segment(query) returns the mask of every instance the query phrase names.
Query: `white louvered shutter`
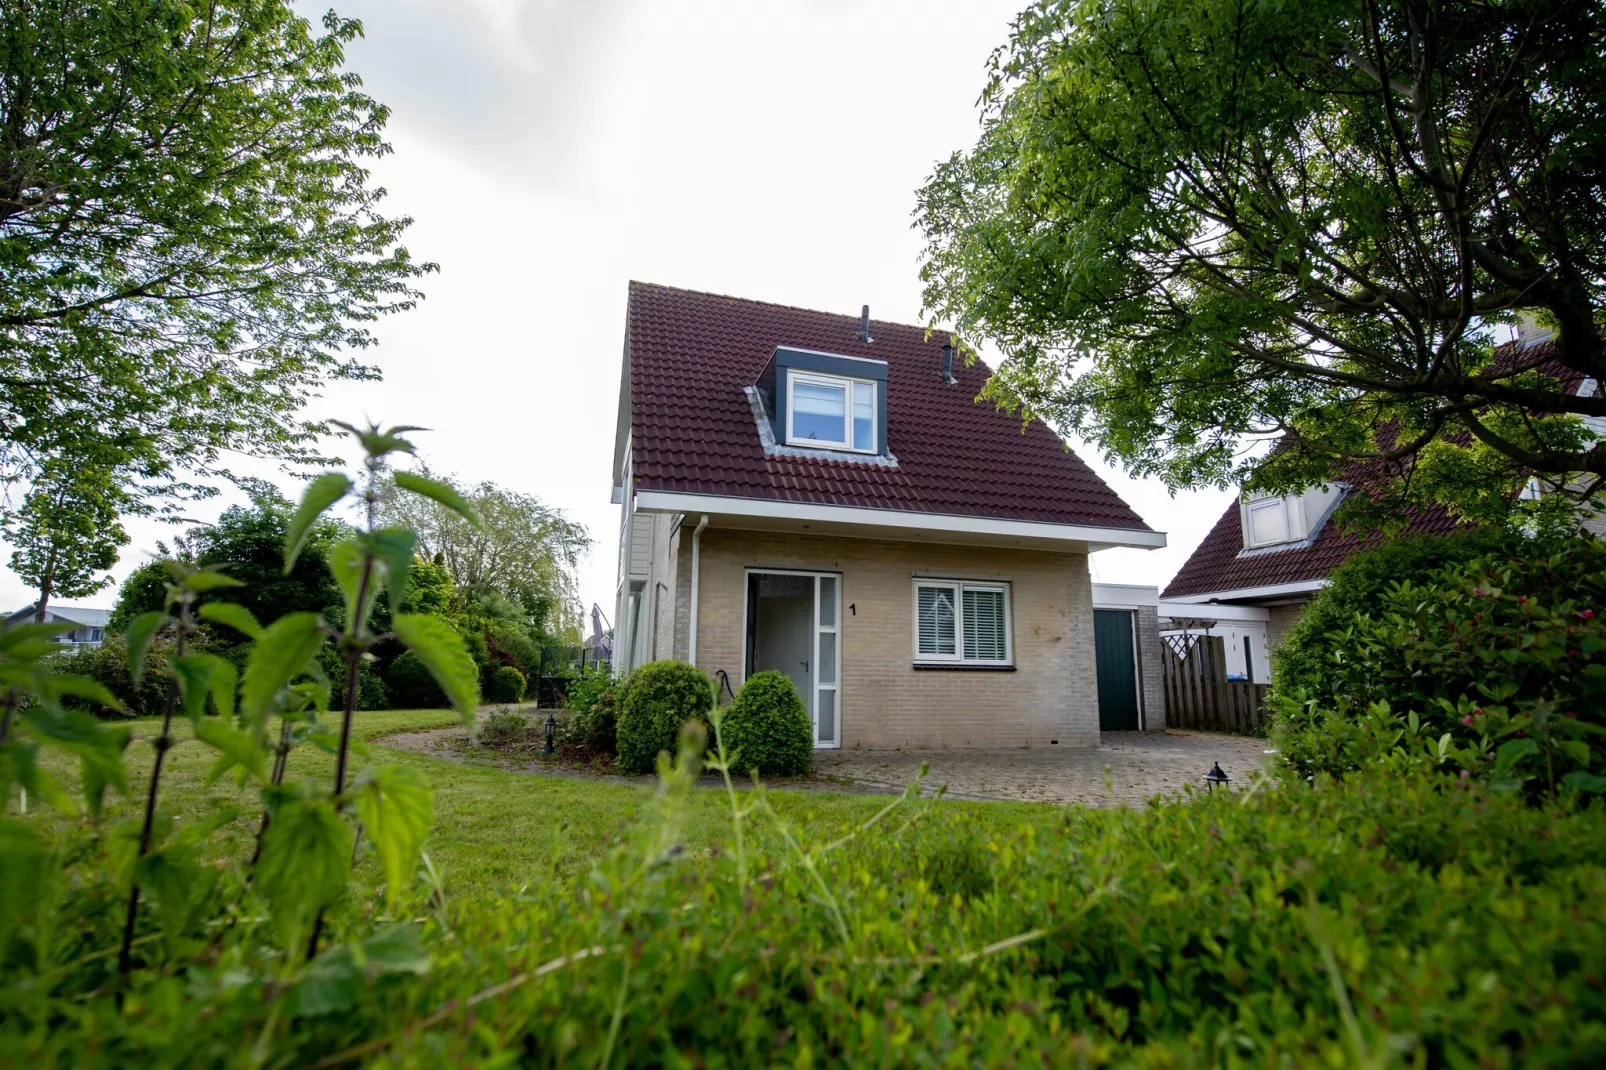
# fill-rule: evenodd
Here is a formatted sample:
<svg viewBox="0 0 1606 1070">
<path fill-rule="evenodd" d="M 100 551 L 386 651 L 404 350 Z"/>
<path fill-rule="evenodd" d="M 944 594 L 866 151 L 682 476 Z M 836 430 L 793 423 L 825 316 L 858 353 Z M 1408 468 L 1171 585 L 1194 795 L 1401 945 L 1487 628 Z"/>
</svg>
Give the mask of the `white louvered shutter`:
<svg viewBox="0 0 1606 1070">
<path fill-rule="evenodd" d="M 966 660 L 1003 661 L 1007 657 L 1003 590 L 967 589 L 963 593 L 964 633 L 964 656 Z"/>
<path fill-rule="evenodd" d="M 918 654 L 928 656 L 952 656 L 956 653 L 955 640 L 955 618 L 954 589 L 949 587 L 919 586 L 917 590 Z"/>
</svg>

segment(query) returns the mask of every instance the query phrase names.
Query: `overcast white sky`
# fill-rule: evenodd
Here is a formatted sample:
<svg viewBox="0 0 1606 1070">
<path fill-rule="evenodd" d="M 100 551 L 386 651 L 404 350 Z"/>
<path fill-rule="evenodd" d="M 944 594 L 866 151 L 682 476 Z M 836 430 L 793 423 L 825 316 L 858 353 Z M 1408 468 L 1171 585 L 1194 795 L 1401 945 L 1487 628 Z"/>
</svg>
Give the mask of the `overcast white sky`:
<svg viewBox="0 0 1606 1070">
<path fill-rule="evenodd" d="M 384 383 L 340 386 L 313 404 L 314 414 L 428 425 L 420 450 L 434 468 L 536 494 L 590 527 L 598 545 L 580 574 L 583 600 L 612 610 L 619 510 L 609 505 L 609 474 L 627 282 L 631 278 L 852 314 L 867 302 L 878 319 L 919 323 L 918 237 L 910 227 L 915 192 L 937 160 L 974 141 L 985 62 L 1024 0 L 745 0 L 332 0 L 338 12 L 363 19 L 366 36 L 347 56 L 371 93 L 394 109 L 388 133 L 396 152 L 375 169 L 392 213 L 415 218 L 406 242 L 416 258 L 439 262 L 420 307 L 380 324 L 374 352 Z M 1116 550 L 1093 555 L 1097 581 L 1163 585 L 1210 528 L 1230 495 L 1214 490 L 1171 498 L 1158 483 L 1136 483 L 1078 449 L 1171 545 L 1159 551 Z M 115 574 L 119 579 L 173 533 L 165 525 L 136 521 Z M 22 606 L 34 595 L 8 569 L 0 578 L 0 606 Z M 192 507 L 191 515 L 210 520 L 238 494 Z M 76 603 L 111 606 L 115 588 Z M 315 18 L 329 2 L 300 6 Z"/>
</svg>

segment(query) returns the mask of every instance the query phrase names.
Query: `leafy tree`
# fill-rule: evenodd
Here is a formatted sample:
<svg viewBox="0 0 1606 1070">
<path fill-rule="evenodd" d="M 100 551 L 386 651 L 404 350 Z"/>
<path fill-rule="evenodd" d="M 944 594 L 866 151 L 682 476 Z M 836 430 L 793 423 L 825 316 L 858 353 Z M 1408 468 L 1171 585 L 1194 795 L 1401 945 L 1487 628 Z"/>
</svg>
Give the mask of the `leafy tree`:
<svg viewBox="0 0 1606 1070">
<path fill-rule="evenodd" d="M 361 91 L 359 78 L 343 69 L 344 47 L 360 33 L 360 24 L 328 14 L 319 34 L 283 0 L 138 0 L 2 0 L 0 9 L 0 282 L 0 467 L 27 476 L 44 458 L 82 456 L 89 448 L 113 453 L 142 496 L 205 493 L 176 479 L 185 471 L 215 472 L 225 450 L 309 460 L 320 428 L 298 415 L 304 400 L 332 379 L 368 379 L 378 374 L 348 354 L 373 343 L 368 324 L 417 300 L 413 280 L 433 266 L 414 263 L 399 241 L 410 220 L 380 215 L 381 190 L 370 183 L 368 162 L 390 151 L 381 134 L 389 111 Z"/>
<path fill-rule="evenodd" d="M 15 548 L 10 564 L 19 577 L 39 591 L 35 612 L 36 621 L 43 623 L 51 596 L 73 598 L 91 595 L 113 582 L 105 572 L 116 564 L 120 547 L 130 541 L 120 522 L 120 509 L 126 497 L 113 475 L 100 467 L 53 462 L 45 466 L 25 498 L 18 516 L 7 516 L 6 536 Z"/>
<path fill-rule="evenodd" d="M 474 506 L 482 526 L 473 528 L 459 514 L 433 500 L 413 495 L 388 494 L 381 507 L 386 522 L 418 531 L 420 553 L 446 567 L 467 616 L 521 621 L 533 635 L 579 630 L 580 614 L 576 570 L 581 555 L 588 551 L 592 541 L 585 528 L 535 497 L 483 482 L 471 489 L 421 469 L 424 475 L 449 485 Z"/>
<path fill-rule="evenodd" d="M 938 167 L 920 194 L 926 309 L 1005 355 L 985 395 L 1082 431 L 1138 475 L 1157 474 L 1173 487 L 1238 481 L 1280 491 L 1322 481 L 1339 461 L 1384 457 L 1396 465 L 1396 492 L 1413 500 L 1444 500 L 1468 514 L 1501 514 L 1532 471 L 1575 500 L 1595 496 L 1606 480 L 1606 448 L 1593 444 L 1577 417 L 1606 415 L 1606 394 L 1569 394 L 1565 384 L 1606 379 L 1606 7 L 1555 0 L 1198 0 L 1160 4 L 1129 0 L 1039 0 L 1016 19 L 1010 41 L 994 53 L 979 142 Z M 1495 349 L 1495 327 L 1529 315 L 1557 329 L 1553 358 Z M 1243 449 L 1245 435 L 1284 437 L 1277 453 Z"/>
<path fill-rule="evenodd" d="M 177 540 L 178 557 L 189 564 L 202 567 L 222 567 L 243 585 L 210 590 L 200 600 L 231 601 L 242 605 L 258 618 L 270 620 L 291 612 L 338 613 L 344 598 L 327 565 L 330 548 L 350 533 L 346 526 L 334 520 L 322 519 L 309 529 L 302 550 L 288 574 L 284 567 L 283 549 L 295 507 L 267 483 L 255 483 L 250 505 L 227 508 L 214 525 L 198 526 Z M 161 609 L 166 605 L 168 569 L 158 561 L 134 570 L 123 584 L 110 622 L 119 629 L 138 614 Z"/>
</svg>

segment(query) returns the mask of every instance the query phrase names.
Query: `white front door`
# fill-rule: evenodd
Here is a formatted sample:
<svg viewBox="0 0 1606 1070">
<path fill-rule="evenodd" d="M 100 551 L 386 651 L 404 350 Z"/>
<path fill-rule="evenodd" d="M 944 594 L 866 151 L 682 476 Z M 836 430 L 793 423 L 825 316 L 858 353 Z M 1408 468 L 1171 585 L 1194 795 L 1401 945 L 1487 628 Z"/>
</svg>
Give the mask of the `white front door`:
<svg viewBox="0 0 1606 1070">
<path fill-rule="evenodd" d="M 749 570 L 748 575 L 746 646 L 744 678 L 765 670 L 780 671 L 792 680 L 810 713 L 816 747 L 840 746 L 839 658 L 840 580 L 836 574 Z"/>
</svg>

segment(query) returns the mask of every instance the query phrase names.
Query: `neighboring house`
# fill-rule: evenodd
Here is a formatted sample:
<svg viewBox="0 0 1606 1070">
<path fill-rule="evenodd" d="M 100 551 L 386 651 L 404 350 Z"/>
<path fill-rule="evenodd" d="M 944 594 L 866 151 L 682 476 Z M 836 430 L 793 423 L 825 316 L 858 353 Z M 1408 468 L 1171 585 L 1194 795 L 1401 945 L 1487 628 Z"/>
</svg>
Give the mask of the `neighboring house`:
<svg viewBox="0 0 1606 1070">
<path fill-rule="evenodd" d="M 1105 688 L 1120 705 L 1104 710 L 1104 728 L 1163 728 L 1158 686 L 1133 621 L 1147 608 L 1113 596 L 1096 612 L 1087 556 L 1103 547 L 1163 547 L 1165 536 L 1153 530 L 1048 428 L 975 401 L 988 372 L 952 359 L 946 336 L 907 326 L 678 289 L 632 282 L 629 292 L 614 464 L 614 503 L 622 505 L 615 657 L 621 671 L 669 656 L 691 661 L 734 690 L 755 671 L 779 669 L 799 686 L 821 747 L 1067 746 L 1096 744 L 1101 726 L 1097 663 L 1132 683 Z"/>
<path fill-rule="evenodd" d="M 46 623 L 61 622 L 74 624 L 73 630 L 54 637 L 52 641 L 74 649 L 99 647 L 104 640 L 106 627 L 110 616 L 110 610 L 52 605 L 46 607 Z M 6 625 L 31 623 L 35 616 L 37 602 L 14 612 L 6 618 Z"/>
<path fill-rule="evenodd" d="M 1241 496 L 1226 511 L 1162 593 L 1162 631 L 1185 631 L 1181 621 L 1194 617 L 1188 630 L 1199 631 L 1202 620 L 1218 624 L 1211 633 L 1226 636 L 1228 670 L 1265 683 L 1270 664 L 1264 658 L 1274 651 L 1307 602 L 1327 583 L 1329 574 L 1351 554 L 1382 541 L 1381 533 L 1342 533 L 1331 517 L 1346 495 L 1389 476 L 1381 465 L 1370 462 L 1347 465 L 1332 483 L 1295 496 Z M 1548 332 L 1528 329 L 1504 350 L 1508 358 L 1518 357 L 1557 377 L 1571 390 L 1588 396 L 1600 388 L 1594 380 L 1577 380 L 1576 374 L 1548 361 L 1554 349 Z M 1458 525 L 1442 506 L 1412 513 L 1400 534 L 1447 534 Z M 1599 435 L 1606 435 L 1606 420 L 1590 417 L 1585 422 Z M 1584 525 L 1597 534 L 1606 534 L 1599 514 Z"/>
</svg>

